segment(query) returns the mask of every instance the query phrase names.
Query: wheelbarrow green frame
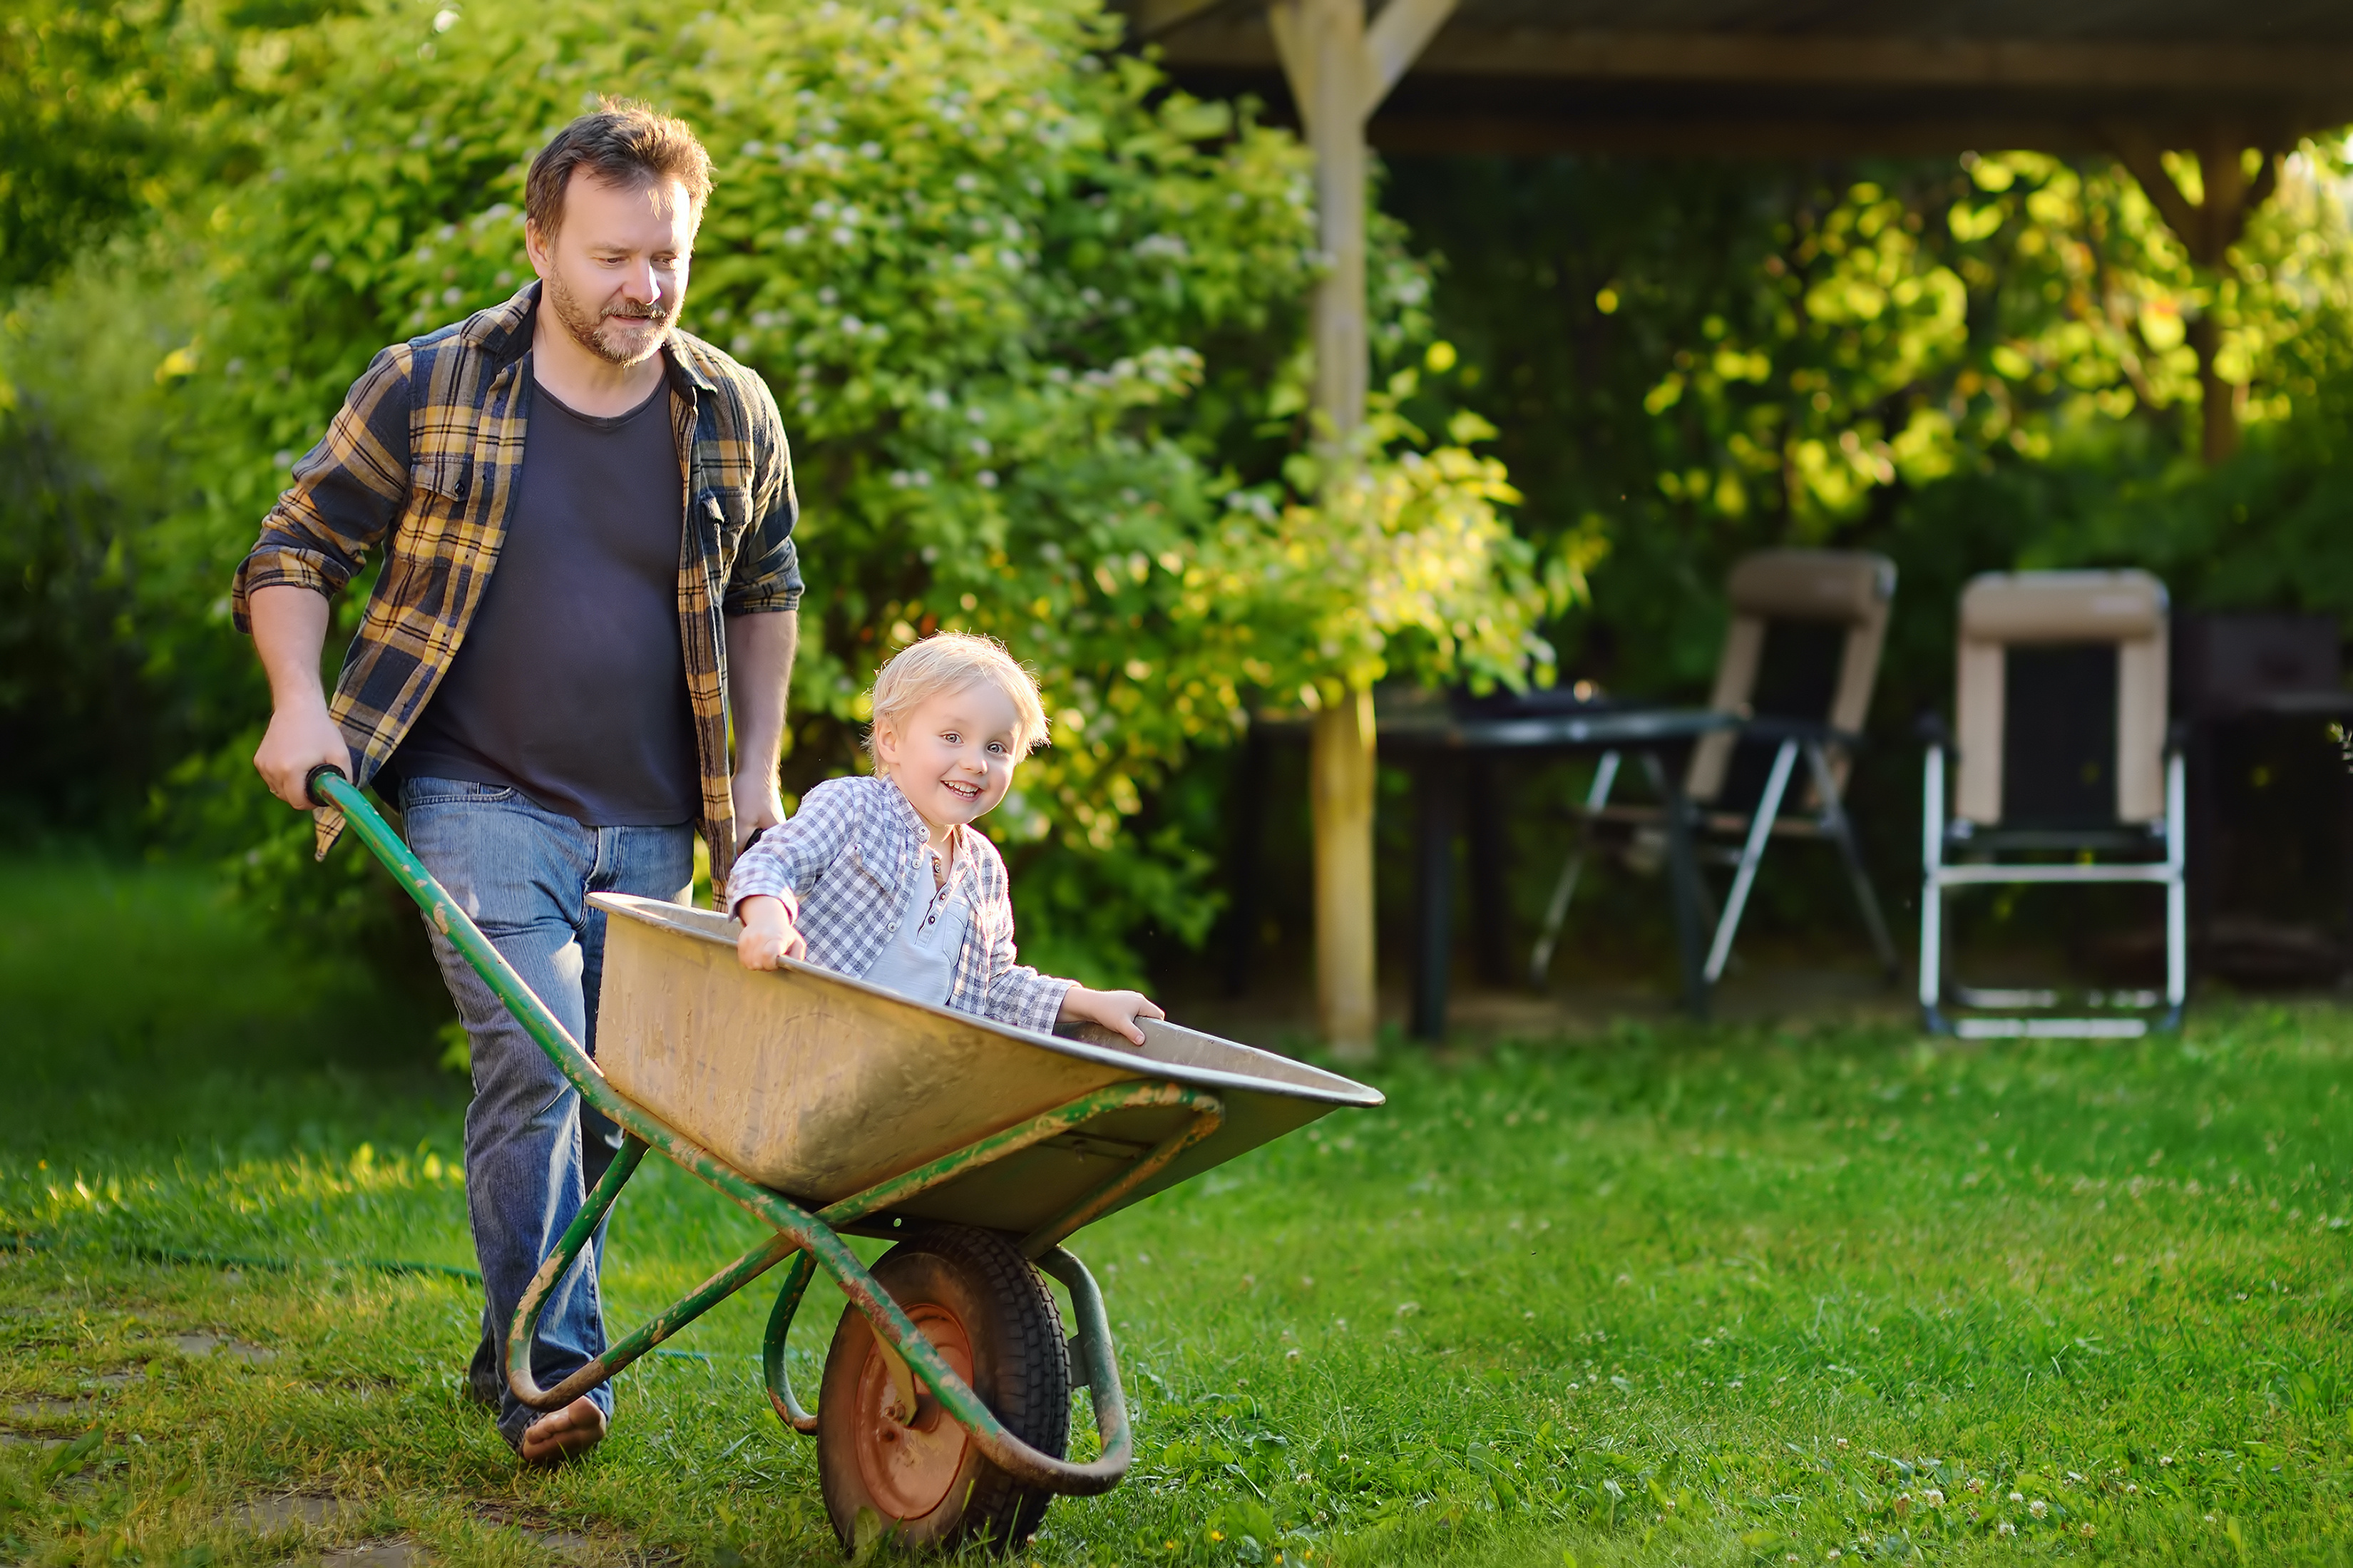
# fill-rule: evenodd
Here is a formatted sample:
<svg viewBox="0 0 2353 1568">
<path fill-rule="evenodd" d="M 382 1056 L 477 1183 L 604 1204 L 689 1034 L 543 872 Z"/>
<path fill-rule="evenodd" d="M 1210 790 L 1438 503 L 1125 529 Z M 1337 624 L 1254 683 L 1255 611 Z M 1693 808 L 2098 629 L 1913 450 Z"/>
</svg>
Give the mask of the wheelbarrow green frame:
<svg viewBox="0 0 2353 1568">
<path fill-rule="evenodd" d="M 1099 1495 L 1118 1485 L 1132 1463 L 1134 1441 L 1102 1293 L 1085 1266 L 1060 1244 L 1218 1130 L 1226 1112 L 1215 1094 L 1167 1081 L 1131 1081 L 1102 1088 L 814 1212 L 755 1182 L 613 1089 L 595 1063 L 362 794 L 339 771 L 322 767 L 309 776 L 311 798 L 337 810 L 582 1096 L 623 1130 L 624 1144 L 525 1291 L 509 1331 L 506 1352 L 509 1388 L 530 1409 L 558 1410 L 612 1376 L 780 1263 L 791 1261 L 769 1319 L 763 1349 L 764 1383 L 776 1415 L 797 1432 L 815 1434 L 818 1418 L 798 1405 L 786 1369 L 786 1335 L 809 1286 L 821 1268 L 869 1321 L 909 1411 L 919 1382 L 993 1463 L 1021 1484 L 1067 1495 Z M 1008 1431 L 841 1239 L 844 1228 L 890 1235 L 890 1210 L 916 1194 L 1115 1111 L 1143 1107 L 1183 1108 L 1191 1121 L 1020 1241 L 1022 1253 L 1068 1289 L 1074 1311 L 1071 1383 L 1089 1388 L 1102 1453 L 1083 1465 L 1044 1453 Z M 543 1307 L 581 1253 L 649 1149 L 659 1152 L 751 1214 L 776 1233 L 552 1388 L 541 1389 L 531 1375 L 529 1350 Z"/>
</svg>

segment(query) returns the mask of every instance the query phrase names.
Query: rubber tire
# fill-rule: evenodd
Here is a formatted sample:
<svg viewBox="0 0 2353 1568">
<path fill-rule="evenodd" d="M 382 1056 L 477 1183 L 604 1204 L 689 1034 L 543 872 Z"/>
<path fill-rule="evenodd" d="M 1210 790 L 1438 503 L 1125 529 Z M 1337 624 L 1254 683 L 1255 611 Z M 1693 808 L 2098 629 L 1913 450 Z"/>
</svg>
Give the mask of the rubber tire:
<svg viewBox="0 0 2353 1568">
<path fill-rule="evenodd" d="M 893 1247 L 872 1269 L 874 1278 L 903 1309 L 935 1303 L 960 1318 L 971 1341 L 974 1390 L 1007 1429 L 1038 1450 L 1060 1459 L 1068 1450 L 1071 1392 L 1064 1331 L 1056 1303 L 1040 1277 L 1004 1234 L 965 1226 L 938 1226 Z M 1025 1542 L 1041 1523 L 1053 1493 L 1018 1484 L 970 1443 L 941 1503 L 921 1517 L 894 1521 L 871 1494 L 857 1461 L 854 1415 L 859 1386 L 875 1341 L 865 1316 L 854 1303 L 846 1306 L 834 1333 L 821 1382 L 818 1435 L 820 1489 L 843 1550 L 853 1552 L 860 1511 L 872 1510 L 905 1546 L 949 1551 L 974 1542 L 1003 1553 Z"/>
</svg>

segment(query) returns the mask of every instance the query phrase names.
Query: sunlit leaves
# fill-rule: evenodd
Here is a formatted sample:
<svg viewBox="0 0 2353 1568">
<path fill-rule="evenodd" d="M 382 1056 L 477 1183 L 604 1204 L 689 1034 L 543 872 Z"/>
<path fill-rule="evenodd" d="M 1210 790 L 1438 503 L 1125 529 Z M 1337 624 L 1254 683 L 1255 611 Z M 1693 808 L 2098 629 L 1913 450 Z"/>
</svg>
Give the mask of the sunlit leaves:
<svg viewBox="0 0 2353 1568">
<path fill-rule="evenodd" d="M 2311 384 L 2300 340 L 2315 311 L 2353 308 L 2353 280 L 2343 261 L 2346 222 L 2334 153 L 2307 145 L 2238 250 L 2236 276 L 2200 276 L 2130 175 L 2104 159 L 2075 163 L 2035 153 L 1971 156 L 1943 192 L 1892 191 L 1866 180 L 1799 207 L 1751 282 L 1752 294 L 1704 321 L 1699 340 L 1677 350 L 1643 400 L 1649 415 L 1673 418 L 1711 459 L 1696 468 L 1684 458 L 1656 476 L 1664 499 L 1733 520 L 1760 506 L 1784 513 L 1798 537 L 1820 537 L 1859 516 L 1878 489 L 1927 484 L 2003 453 L 2040 460 L 2067 440 L 2138 415 L 2167 418 L 2200 397 L 2188 322 L 2211 315 L 2221 327 L 2215 367 L 2225 383 L 2249 387 L 2242 413 L 2251 422 L 2284 417 L 2293 405 L 2292 383 Z"/>
</svg>

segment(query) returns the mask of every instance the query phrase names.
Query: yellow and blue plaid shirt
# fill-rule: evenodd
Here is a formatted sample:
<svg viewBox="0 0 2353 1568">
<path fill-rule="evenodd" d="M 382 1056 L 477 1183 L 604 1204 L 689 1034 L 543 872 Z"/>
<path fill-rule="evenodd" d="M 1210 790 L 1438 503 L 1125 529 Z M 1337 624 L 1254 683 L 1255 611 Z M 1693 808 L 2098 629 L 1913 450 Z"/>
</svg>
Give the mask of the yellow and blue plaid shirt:
<svg viewBox="0 0 2353 1568">
<path fill-rule="evenodd" d="M 522 472 L 531 395 L 522 362 L 533 340 L 540 287 L 535 281 L 506 301 L 436 332 L 382 350 L 356 383 L 320 443 L 302 458 L 236 575 L 231 604 L 237 628 L 249 632 L 248 596 L 261 587 L 295 584 L 332 596 L 362 570 L 370 549 L 383 550 L 383 569 L 344 661 L 330 709 L 352 749 L 353 781 L 365 786 L 400 744 L 449 668 L 499 559 Z M 677 603 L 698 750 L 702 811 L 696 825 L 709 847 L 715 890 L 723 889 L 736 851 L 726 707 L 725 616 L 796 609 L 803 587 L 792 535 L 797 511 L 786 439 L 771 393 L 754 374 L 700 339 L 674 331 L 664 351 L 685 509 Z M 340 813 L 318 813 L 318 851 L 322 857 L 342 828 Z"/>
</svg>

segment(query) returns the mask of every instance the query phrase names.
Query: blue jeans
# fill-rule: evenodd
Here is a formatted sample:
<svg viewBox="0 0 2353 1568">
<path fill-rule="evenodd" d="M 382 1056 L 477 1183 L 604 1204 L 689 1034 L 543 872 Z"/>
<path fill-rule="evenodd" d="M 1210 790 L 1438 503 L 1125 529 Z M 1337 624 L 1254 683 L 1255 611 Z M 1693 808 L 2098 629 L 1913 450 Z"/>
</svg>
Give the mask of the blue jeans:
<svg viewBox="0 0 2353 1568">
<path fill-rule="evenodd" d="M 510 786 L 410 777 L 399 790 L 406 837 L 412 849 L 559 1021 L 593 1055 L 606 917 L 585 902 L 589 892 L 610 891 L 684 901 L 693 880 L 691 827 L 591 827 L 539 807 Z M 528 1034 L 428 919 L 434 952 L 470 1037 L 474 1093 L 466 1119 L 465 1156 L 469 1210 L 485 1289 L 483 1339 L 473 1373 L 499 1382 L 499 1428 L 512 1444 L 538 1415 L 503 1389 L 504 1348 L 510 1321 L 529 1281 L 582 1206 L 586 1187 L 601 1175 L 619 1144 L 617 1129 L 589 1108 Z M 583 1259 L 569 1273 L 542 1313 L 531 1357 L 534 1380 L 548 1388 L 606 1349 L 599 1286 L 605 1237 L 601 1226 Z M 610 1415 L 609 1386 L 590 1394 Z"/>
</svg>

